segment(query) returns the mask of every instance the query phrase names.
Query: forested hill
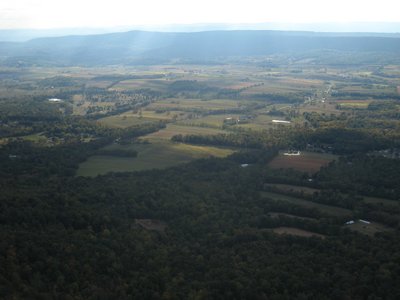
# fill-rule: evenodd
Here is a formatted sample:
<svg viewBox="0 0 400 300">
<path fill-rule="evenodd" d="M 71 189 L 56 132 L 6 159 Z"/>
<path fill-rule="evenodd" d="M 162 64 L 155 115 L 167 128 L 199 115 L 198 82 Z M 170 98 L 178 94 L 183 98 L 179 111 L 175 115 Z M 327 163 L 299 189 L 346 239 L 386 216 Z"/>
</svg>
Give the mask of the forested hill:
<svg viewBox="0 0 400 300">
<path fill-rule="evenodd" d="M 24 43 L 0 43 L 0 64 L 12 66 L 21 65 L 91 65 L 163 63 L 175 59 L 193 62 L 204 62 L 216 60 L 220 57 L 265 55 L 286 52 L 302 53 L 319 50 L 398 53 L 400 49 L 400 38 L 393 36 L 357 34 L 269 31 L 217 31 L 186 33 L 170 33 L 135 31 L 130 32 L 81 36 L 70 36 L 34 39 Z"/>
</svg>

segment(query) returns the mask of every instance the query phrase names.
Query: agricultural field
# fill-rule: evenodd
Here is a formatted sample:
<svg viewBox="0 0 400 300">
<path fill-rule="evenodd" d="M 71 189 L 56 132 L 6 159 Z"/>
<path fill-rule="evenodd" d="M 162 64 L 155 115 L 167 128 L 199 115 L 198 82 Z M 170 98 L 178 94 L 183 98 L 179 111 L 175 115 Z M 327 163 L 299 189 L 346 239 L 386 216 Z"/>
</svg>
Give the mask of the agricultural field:
<svg viewBox="0 0 400 300">
<path fill-rule="evenodd" d="M 352 216 L 352 212 L 351 210 L 329 205 L 322 204 L 299 198 L 271 192 L 261 192 L 261 196 L 264 197 L 279 201 L 282 201 L 290 203 L 312 209 L 316 209 L 322 213 L 327 215 L 334 216 L 342 217 L 347 216 Z"/>
<path fill-rule="evenodd" d="M 148 110 L 141 110 L 136 112 L 130 111 L 120 114 L 99 119 L 98 121 L 100 124 L 116 128 L 127 128 L 136 125 L 150 122 L 167 121 L 175 121 L 186 118 L 187 114 L 181 111 L 170 111 L 158 113 L 154 111 Z"/>
<path fill-rule="evenodd" d="M 320 192 L 321 190 L 313 188 L 302 186 L 298 186 L 286 184 L 273 183 L 269 184 L 268 183 L 264 185 L 267 188 L 271 188 L 275 189 L 279 191 L 286 192 L 297 193 L 311 196 L 312 195 L 317 192 Z"/>
<path fill-rule="evenodd" d="M 143 141 L 148 141 L 152 142 L 162 140 L 168 141 L 175 135 L 213 135 L 218 134 L 223 132 L 222 130 L 211 128 L 206 127 L 186 126 L 172 124 L 168 124 L 166 128 L 150 134 L 144 136 L 139 139 Z"/>
<path fill-rule="evenodd" d="M 368 108 L 368 105 L 373 101 L 371 100 L 336 100 L 335 102 L 340 108 L 347 109 L 351 108 L 356 109 L 364 109 Z"/>
<path fill-rule="evenodd" d="M 164 141 L 166 142 L 160 142 L 136 144 L 127 146 L 115 145 L 111 145 L 105 148 L 109 150 L 116 149 L 126 149 L 138 151 L 138 156 L 133 158 L 129 157 L 104 156 L 98 155 L 90 157 L 87 161 L 81 163 L 77 172 L 77 176 L 94 176 L 111 172 L 128 172 L 155 169 L 161 169 L 189 162 L 195 159 L 208 157 L 212 156 L 217 157 L 224 157 L 235 152 L 232 149 L 207 146 L 198 146 Z"/>
<path fill-rule="evenodd" d="M 170 109 L 168 110 L 189 111 L 187 110 L 193 111 L 197 110 L 201 111 L 204 110 L 209 111 L 218 110 L 233 109 L 240 108 L 241 105 L 240 102 L 234 100 L 216 99 L 209 100 L 191 99 L 184 99 L 176 98 L 174 99 L 167 99 L 158 101 L 149 105 L 147 109 L 155 110 Z"/>
<path fill-rule="evenodd" d="M 366 235 L 373 236 L 377 233 L 384 232 L 392 231 L 393 229 L 389 227 L 382 224 L 376 222 L 364 223 L 361 221 L 357 220 L 354 224 L 349 225 L 345 225 L 344 228 L 347 228 L 353 231 L 361 233 Z"/>
<path fill-rule="evenodd" d="M 335 155 L 325 153 L 305 152 L 300 152 L 300 155 L 284 155 L 285 151 L 281 151 L 278 156 L 271 161 L 268 165 L 270 168 L 279 169 L 292 169 L 312 174 L 320 170 L 321 167 L 326 165 L 338 157 Z"/>
<path fill-rule="evenodd" d="M 280 227 L 272 229 L 273 232 L 280 235 L 291 235 L 296 236 L 309 238 L 310 237 L 317 237 L 323 239 L 327 236 L 323 235 L 309 231 L 304 230 L 296 228 L 288 227 Z"/>
</svg>

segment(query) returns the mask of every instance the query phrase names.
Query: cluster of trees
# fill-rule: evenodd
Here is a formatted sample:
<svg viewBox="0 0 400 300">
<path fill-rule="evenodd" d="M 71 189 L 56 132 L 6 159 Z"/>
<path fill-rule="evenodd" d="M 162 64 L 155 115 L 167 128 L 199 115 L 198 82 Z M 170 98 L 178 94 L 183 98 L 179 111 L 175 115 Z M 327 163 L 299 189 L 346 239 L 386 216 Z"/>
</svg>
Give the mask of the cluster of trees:
<svg viewBox="0 0 400 300">
<path fill-rule="evenodd" d="M 238 128 L 239 129 L 231 129 L 229 133 L 224 133 L 213 135 L 183 135 L 179 134 L 172 137 L 171 140 L 175 142 L 179 142 L 193 144 L 213 145 L 222 146 L 246 148 L 254 149 L 289 148 L 304 149 L 306 145 L 306 139 L 308 136 L 308 130 L 300 127 L 296 128 L 288 127 L 278 127 L 273 129 L 271 128 L 267 131 L 256 131 Z"/>
</svg>

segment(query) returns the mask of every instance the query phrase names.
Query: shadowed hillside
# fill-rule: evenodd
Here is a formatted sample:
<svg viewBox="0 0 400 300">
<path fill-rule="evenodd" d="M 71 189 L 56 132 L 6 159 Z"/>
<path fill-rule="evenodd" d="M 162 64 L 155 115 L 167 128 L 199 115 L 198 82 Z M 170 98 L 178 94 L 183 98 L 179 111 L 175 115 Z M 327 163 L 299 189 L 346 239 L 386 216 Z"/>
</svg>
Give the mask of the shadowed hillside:
<svg viewBox="0 0 400 300">
<path fill-rule="evenodd" d="M 11 66 L 39 64 L 39 65 L 97 65 L 120 64 L 143 64 L 166 63 L 173 59 L 179 59 L 191 62 L 201 63 L 216 60 L 220 57 L 237 57 L 272 54 L 286 52 L 306 53 L 311 51 L 322 50 L 372 52 L 382 52 L 395 53 L 400 50 L 400 39 L 391 37 L 367 36 L 363 34 L 357 35 L 303 32 L 263 31 L 217 31 L 190 33 L 170 33 L 135 31 L 130 32 L 96 35 L 41 38 L 22 43 L 0 43 L 1 64 Z"/>
</svg>

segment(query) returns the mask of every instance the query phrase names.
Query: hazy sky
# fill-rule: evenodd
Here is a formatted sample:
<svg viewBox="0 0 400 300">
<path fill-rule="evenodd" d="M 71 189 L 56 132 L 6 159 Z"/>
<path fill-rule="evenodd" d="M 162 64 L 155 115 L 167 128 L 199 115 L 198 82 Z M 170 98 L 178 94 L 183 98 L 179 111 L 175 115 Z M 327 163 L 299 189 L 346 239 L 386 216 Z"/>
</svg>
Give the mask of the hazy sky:
<svg viewBox="0 0 400 300">
<path fill-rule="evenodd" d="M 332 1 L 318 0 L 243 0 L 239 1 L 231 0 L 106 0 L 0 0 L 0 28 L 55 28 L 78 27 L 106 27 L 144 25 L 176 24 L 213 23 L 240 23 L 283 22 L 306 23 L 319 22 L 400 22 L 400 2 L 396 0 L 336 0 Z"/>
</svg>

